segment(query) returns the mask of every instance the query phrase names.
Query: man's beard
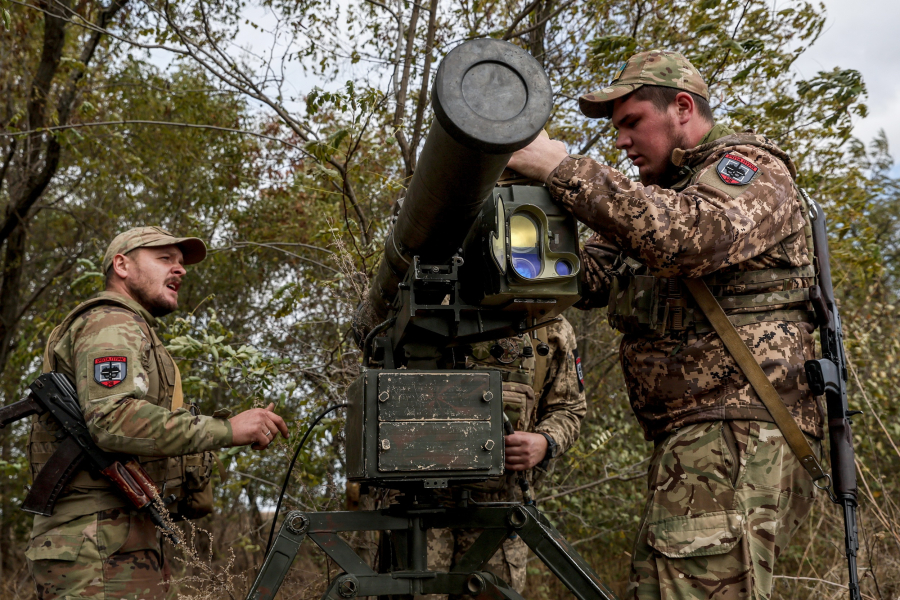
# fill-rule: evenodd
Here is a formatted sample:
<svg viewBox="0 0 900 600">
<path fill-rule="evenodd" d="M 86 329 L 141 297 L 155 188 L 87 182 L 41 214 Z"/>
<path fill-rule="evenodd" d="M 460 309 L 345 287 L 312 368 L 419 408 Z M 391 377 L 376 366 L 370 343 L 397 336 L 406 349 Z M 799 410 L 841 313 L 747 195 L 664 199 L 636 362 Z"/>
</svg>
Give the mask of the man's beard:
<svg viewBox="0 0 900 600">
<path fill-rule="evenodd" d="M 657 172 L 643 173 L 640 176 L 641 183 L 646 186 L 651 185 L 656 185 L 663 188 L 667 188 L 676 182 L 681 171 L 681 167 L 675 165 L 671 160 L 672 152 L 677 148 L 687 149 L 688 143 L 685 135 L 680 132 L 676 132 L 674 124 L 670 122 L 666 138 L 667 148 L 666 155 L 666 161 L 661 171 Z"/>
<path fill-rule="evenodd" d="M 153 317 L 163 317 L 173 312 L 176 307 L 169 306 L 166 300 L 157 295 L 155 298 L 145 289 L 150 287 L 147 280 L 142 271 L 138 268 L 138 277 L 134 284 L 129 285 L 129 291 L 133 298 L 147 310 Z"/>
</svg>

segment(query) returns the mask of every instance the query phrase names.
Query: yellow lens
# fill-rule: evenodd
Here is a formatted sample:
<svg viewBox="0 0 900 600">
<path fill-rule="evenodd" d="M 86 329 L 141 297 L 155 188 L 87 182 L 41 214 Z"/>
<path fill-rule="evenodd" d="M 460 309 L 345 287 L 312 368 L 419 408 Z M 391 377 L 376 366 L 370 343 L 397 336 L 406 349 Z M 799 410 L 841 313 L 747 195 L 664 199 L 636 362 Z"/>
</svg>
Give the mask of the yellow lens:
<svg viewBox="0 0 900 600">
<path fill-rule="evenodd" d="M 511 246 L 516 249 L 537 248 L 538 231 L 535 222 L 528 216 L 521 214 L 515 214 L 510 219 L 510 238 Z"/>
</svg>

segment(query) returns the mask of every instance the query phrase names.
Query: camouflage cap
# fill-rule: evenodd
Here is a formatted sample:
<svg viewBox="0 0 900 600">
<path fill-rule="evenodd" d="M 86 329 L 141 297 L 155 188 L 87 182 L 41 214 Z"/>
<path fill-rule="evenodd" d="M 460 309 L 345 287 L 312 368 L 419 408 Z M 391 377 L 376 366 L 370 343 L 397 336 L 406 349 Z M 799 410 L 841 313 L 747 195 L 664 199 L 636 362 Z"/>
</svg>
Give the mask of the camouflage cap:
<svg viewBox="0 0 900 600">
<path fill-rule="evenodd" d="M 582 96 L 578 102 L 582 113 L 591 118 L 610 118 L 613 101 L 630 93 L 645 85 L 669 87 L 697 94 L 708 100 L 709 96 L 708 87 L 695 67 L 680 53 L 670 51 L 652 50 L 633 55 L 618 71 L 608 86 L 596 92 Z"/>
<path fill-rule="evenodd" d="M 111 265 L 114 257 L 119 254 L 126 254 L 138 248 L 145 247 L 155 247 L 171 245 L 177 245 L 182 251 L 185 265 L 200 263 L 206 257 L 207 251 L 205 243 L 199 238 L 192 237 L 180 238 L 159 227 L 135 227 L 115 237 L 108 247 L 102 262 L 102 272 L 107 272 Z"/>
</svg>

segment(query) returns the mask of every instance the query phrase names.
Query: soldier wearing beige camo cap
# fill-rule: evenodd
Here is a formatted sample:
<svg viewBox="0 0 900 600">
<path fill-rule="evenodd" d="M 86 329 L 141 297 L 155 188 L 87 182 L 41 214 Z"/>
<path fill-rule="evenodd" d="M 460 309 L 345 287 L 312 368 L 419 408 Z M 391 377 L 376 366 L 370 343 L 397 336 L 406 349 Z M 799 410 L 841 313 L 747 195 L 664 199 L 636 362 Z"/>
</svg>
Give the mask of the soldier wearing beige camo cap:
<svg viewBox="0 0 900 600">
<path fill-rule="evenodd" d="M 103 450 L 137 456 L 167 501 L 174 518 L 196 518 L 212 511 L 211 472 L 215 449 L 252 444 L 255 449 L 264 449 L 278 432 L 289 435 L 285 422 L 270 409 L 252 409 L 229 419 L 227 410 L 205 417 L 183 399 L 179 369 L 156 334 L 157 318 L 176 310 L 186 265 L 198 263 L 206 256 L 206 245 L 198 238 L 179 238 L 158 227 L 140 227 L 118 235 L 110 245 L 101 264 L 106 274 L 106 290 L 75 308 L 49 336 L 42 369 L 66 374 L 75 385 L 85 420 L 94 441 Z M 168 585 L 168 570 L 157 531 L 147 515 L 133 510 L 128 500 L 104 478 L 84 470 L 75 475 L 58 500 L 51 516 L 35 516 L 27 555 L 39 600 L 74 597 L 104 599 L 163 599 Z M 46 415 L 34 418 L 27 448 L 32 476 L 37 475 L 60 445 L 57 424 Z"/>
<path fill-rule="evenodd" d="M 624 334 L 619 351 L 632 407 L 655 451 L 649 468 L 647 502 L 633 550 L 629 598 L 686 600 L 771 598 L 775 560 L 812 509 L 813 484 L 751 386 L 683 284 L 682 279 L 703 277 L 817 452 L 821 447 L 823 412 L 805 382 L 804 361 L 815 357 L 809 289 L 815 280 L 808 210 L 794 183 L 796 172 L 792 160 L 765 136 L 735 132 L 713 121 L 707 86 L 695 68 L 679 53 L 654 50 L 632 56 L 606 87 L 579 99 L 586 116 L 610 119 L 617 132 L 616 144 L 639 170 L 640 182 L 584 156 L 570 156 L 562 143 L 543 136 L 513 155 L 508 167 L 547 184 L 554 198 L 595 232 L 581 250 L 586 285 L 580 309 L 608 306 L 610 324 Z"/>
</svg>

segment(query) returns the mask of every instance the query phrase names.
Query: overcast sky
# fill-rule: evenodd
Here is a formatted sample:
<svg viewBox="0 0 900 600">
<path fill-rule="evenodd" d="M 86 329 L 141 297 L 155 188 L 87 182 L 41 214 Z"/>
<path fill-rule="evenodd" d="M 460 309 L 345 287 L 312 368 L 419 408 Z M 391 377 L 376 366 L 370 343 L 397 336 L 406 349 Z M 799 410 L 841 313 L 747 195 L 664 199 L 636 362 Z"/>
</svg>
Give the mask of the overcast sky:
<svg viewBox="0 0 900 600">
<path fill-rule="evenodd" d="M 869 114 L 868 118 L 856 120 L 856 135 L 868 144 L 880 129 L 884 129 L 891 145 L 891 153 L 895 158 L 900 157 L 900 47 L 900 0 L 824 0 L 827 12 L 827 20 L 824 32 L 816 43 L 795 64 L 798 73 L 805 77 L 810 77 L 820 70 L 829 70 L 836 66 L 855 69 L 861 72 L 867 85 Z M 896 165 L 893 173 L 900 175 L 900 165 Z"/>
</svg>

